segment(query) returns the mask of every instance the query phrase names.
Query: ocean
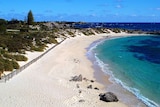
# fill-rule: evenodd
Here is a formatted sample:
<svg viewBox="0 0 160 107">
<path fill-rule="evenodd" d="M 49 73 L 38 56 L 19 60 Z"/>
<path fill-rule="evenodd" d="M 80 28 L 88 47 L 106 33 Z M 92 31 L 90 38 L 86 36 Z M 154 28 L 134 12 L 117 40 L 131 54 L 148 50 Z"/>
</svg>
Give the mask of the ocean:
<svg viewBox="0 0 160 107">
<path fill-rule="evenodd" d="M 139 99 L 148 106 L 151 107 L 160 107 L 160 36 L 150 35 L 139 35 L 141 36 L 122 37 L 118 38 L 114 38 L 103 40 L 97 44 L 94 48 L 92 47 L 91 51 L 94 53 L 96 60 L 98 64 L 106 74 L 110 75 L 111 79 L 110 79 L 114 84 L 114 82 L 119 84 L 124 88 L 132 93 Z"/>
<path fill-rule="evenodd" d="M 160 32 L 160 23 L 148 23 L 150 22 L 146 23 L 128 23 L 130 22 L 126 23 L 119 22 L 107 23 L 103 22 L 105 23 L 94 22 L 90 23 L 92 22 L 89 23 L 82 23 L 78 24 L 78 23 L 73 26 L 76 28 L 94 28 L 98 27 L 107 28 L 117 28 L 129 30 L 139 30 L 149 32 Z"/>
</svg>

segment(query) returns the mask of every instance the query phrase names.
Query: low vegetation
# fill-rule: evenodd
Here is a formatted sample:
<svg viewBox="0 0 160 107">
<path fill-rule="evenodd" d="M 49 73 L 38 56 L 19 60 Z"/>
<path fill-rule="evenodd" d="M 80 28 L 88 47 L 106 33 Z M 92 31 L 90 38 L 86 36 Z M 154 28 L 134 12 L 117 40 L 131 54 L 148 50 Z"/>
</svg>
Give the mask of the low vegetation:
<svg viewBox="0 0 160 107">
<path fill-rule="evenodd" d="M 29 59 L 23 55 L 17 55 L 7 54 L 9 53 L 5 54 L 7 53 L 3 54 L 3 58 L 4 57 L 7 59 L 18 61 L 27 61 Z"/>
<path fill-rule="evenodd" d="M 47 44 L 51 44 L 52 43 L 56 44 L 57 43 L 56 38 L 53 34 L 50 34 L 50 32 L 23 32 L 13 33 L 9 33 L 5 32 L 7 33 L 0 33 L 0 51 L 1 59 L 0 61 L 1 71 L 6 70 L 11 70 L 11 71 L 16 68 L 14 67 L 10 67 L 14 65 L 12 64 L 16 65 L 15 62 L 18 61 L 25 61 L 28 59 L 24 56 L 22 55 L 20 55 L 25 53 L 25 51 L 44 51 L 44 50 L 47 46 Z M 6 69 L 7 66 L 5 66 L 5 70 L 3 66 L 7 64 L 6 63 L 8 63 L 10 66 L 7 67 L 10 69 Z M 15 67 L 18 68 L 17 66 Z M 10 63 L 7 62 L 9 62 L 10 61 Z M 3 59 L 5 60 L 2 60 Z M 11 61 L 12 60 L 12 63 Z M 13 62 L 14 61 L 14 64 Z"/>
<path fill-rule="evenodd" d="M 84 35 L 88 36 L 93 35 L 95 35 L 95 32 L 90 28 L 86 28 L 88 29 L 81 29 L 81 31 Z"/>
<path fill-rule="evenodd" d="M 44 50 L 47 46 L 47 44 L 51 44 L 52 43 L 56 44 L 57 43 L 55 34 L 51 31 L 47 31 L 46 28 L 49 28 L 43 25 L 43 23 L 33 23 L 37 25 L 29 25 L 23 21 L 19 21 L 15 19 L 10 20 L 12 21 L 7 21 L 3 19 L 0 19 L 0 75 L 3 74 L 4 71 L 13 71 L 13 69 L 18 69 L 19 67 L 17 61 L 27 61 L 27 57 L 24 56 L 26 50 L 27 51 L 44 51 Z"/>
<path fill-rule="evenodd" d="M 1 55 L 0 58 L 0 74 L 1 74 L 5 71 L 12 71 L 14 69 L 18 69 L 19 67 L 18 63 L 14 60 L 10 60 L 2 57 Z"/>
<path fill-rule="evenodd" d="M 117 28 L 113 28 L 109 30 L 113 31 L 111 32 L 117 33 L 121 33 L 121 29 Z"/>
</svg>

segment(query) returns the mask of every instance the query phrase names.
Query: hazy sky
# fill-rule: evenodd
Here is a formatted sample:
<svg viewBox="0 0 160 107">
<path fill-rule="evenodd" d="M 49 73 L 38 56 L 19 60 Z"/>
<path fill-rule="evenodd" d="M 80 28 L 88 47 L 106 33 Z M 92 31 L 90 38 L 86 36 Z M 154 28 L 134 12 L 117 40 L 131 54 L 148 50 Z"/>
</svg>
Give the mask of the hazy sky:
<svg viewBox="0 0 160 107">
<path fill-rule="evenodd" d="M 35 20 L 36 21 L 77 21 L 98 22 L 160 22 L 160 0 L 0 0 L 0 18 L 3 18 L 9 20 L 13 19 L 13 18 L 21 20 L 24 20 L 29 10 L 32 10 Z"/>
</svg>

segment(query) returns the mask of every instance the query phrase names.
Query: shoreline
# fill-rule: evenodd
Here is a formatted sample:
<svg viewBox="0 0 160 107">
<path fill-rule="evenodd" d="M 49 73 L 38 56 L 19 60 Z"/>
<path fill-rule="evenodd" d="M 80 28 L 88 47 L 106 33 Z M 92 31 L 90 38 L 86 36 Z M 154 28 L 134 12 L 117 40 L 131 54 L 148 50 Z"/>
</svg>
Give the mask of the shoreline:
<svg viewBox="0 0 160 107">
<path fill-rule="evenodd" d="M 98 44 L 102 43 L 107 40 L 112 39 L 127 37 L 134 36 L 132 35 L 127 35 L 125 36 L 118 36 L 114 37 L 112 36 L 102 39 L 95 41 L 89 46 L 87 50 L 88 50 L 87 56 L 90 61 L 92 62 L 93 66 L 92 66 L 94 70 L 94 77 L 96 78 L 97 82 L 98 82 L 104 85 L 105 86 L 105 90 L 109 92 L 113 92 L 118 96 L 120 101 L 125 104 L 131 107 L 138 106 L 142 107 L 146 107 L 146 104 L 139 99 L 132 93 L 127 90 L 128 89 L 123 88 L 123 86 L 122 85 L 115 82 L 115 81 L 111 75 L 103 71 L 98 62 L 97 63 L 97 59 L 94 54 L 96 53 L 92 52 L 91 52 L 93 48 L 95 48 Z M 106 65 L 107 67 L 107 71 L 109 71 L 108 65 Z M 135 37 L 137 35 L 136 33 Z"/>
<path fill-rule="evenodd" d="M 23 71 L 6 83 L 1 83 L 0 88 L 0 94 L 1 106 L 9 107 L 12 106 L 21 106 L 25 107 L 32 106 L 52 106 L 56 105 L 58 107 L 76 107 L 74 106 L 85 107 L 102 106 L 113 107 L 117 106 L 120 107 L 127 107 L 127 105 L 121 102 L 109 103 L 104 102 L 99 100 L 99 94 L 106 91 L 104 85 L 94 80 L 96 79 L 94 75 L 95 71 L 94 71 L 92 62 L 88 59 L 86 55 L 88 46 L 97 40 L 102 39 L 107 36 L 114 36 L 125 35 L 123 34 L 115 34 L 109 33 L 111 34 L 105 34 L 90 36 L 81 36 L 67 39 L 59 45 L 53 49 L 35 63 L 31 65 Z M 96 82 L 92 83 L 90 81 L 74 82 L 69 81 L 72 76 L 82 74 L 83 78 L 87 78 L 89 80 L 93 80 Z M 91 89 L 86 88 L 90 85 L 99 88 L 99 90 Z M 79 86 L 79 88 L 76 87 Z"/>
</svg>

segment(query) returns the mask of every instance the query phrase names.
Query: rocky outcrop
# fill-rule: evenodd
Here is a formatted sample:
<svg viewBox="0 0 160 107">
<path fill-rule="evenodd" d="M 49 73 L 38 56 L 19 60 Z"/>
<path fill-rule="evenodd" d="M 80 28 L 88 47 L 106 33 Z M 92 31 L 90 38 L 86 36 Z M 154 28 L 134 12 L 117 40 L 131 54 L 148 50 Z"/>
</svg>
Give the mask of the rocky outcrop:
<svg viewBox="0 0 160 107">
<path fill-rule="evenodd" d="M 118 98 L 117 97 L 114 93 L 110 92 L 106 92 L 108 93 L 102 93 L 98 96 L 100 96 L 100 100 L 107 102 L 118 102 Z"/>
</svg>

